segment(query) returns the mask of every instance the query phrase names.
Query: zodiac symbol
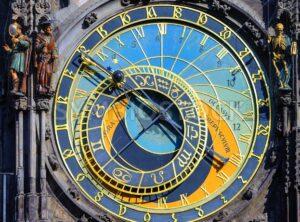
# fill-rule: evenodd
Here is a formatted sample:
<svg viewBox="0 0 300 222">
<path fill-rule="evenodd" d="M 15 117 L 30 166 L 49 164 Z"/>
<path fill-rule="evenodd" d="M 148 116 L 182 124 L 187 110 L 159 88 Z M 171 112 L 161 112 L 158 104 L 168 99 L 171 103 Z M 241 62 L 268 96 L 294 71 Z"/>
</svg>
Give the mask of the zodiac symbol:
<svg viewBox="0 0 300 222">
<path fill-rule="evenodd" d="M 198 136 L 198 131 L 194 129 L 194 126 L 188 125 L 187 132 L 187 136 L 191 139 L 198 138 L 199 134 Z"/>
<path fill-rule="evenodd" d="M 154 86 L 154 82 L 149 82 L 150 80 L 150 76 L 146 76 L 144 77 L 139 75 L 134 77 L 136 78 L 134 79 L 138 80 L 140 78 L 142 81 L 138 84 L 143 87 L 147 85 L 150 86 Z"/>
<path fill-rule="evenodd" d="M 184 111 L 185 120 L 194 119 L 196 119 L 196 113 L 194 109 L 192 107 L 191 109 L 185 110 Z"/>
<path fill-rule="evenodd" d="M 132 176 L 129 172 L 124 169 L 120 168 L 115 168 L 112 173 L 114 177 L 114 178 L 123 183 L 127 183 L 131 181 Z"/>
<path fill-rule="evenodd" d="M 185 150 L 183 152 L 178 159 L 179 165 L 179 166 L 183 168 L 188 162 L 190 160 L 192 153 L 188 152 Z"/>
<path fill-rule="evenodd" d="M 96 104 L 96 112 L 93 113 L 93 116 L 94 114 L 97 118 L 101 118 L 104 114 L 105 108 L 106 107 L 102 105 L 101 107 L 99 104 Z"/>
<path fill-rule="evenodd" d="M 153 176 L 154 180 L 155 185 L 156 184 L 160 184 L 164 181 L 163 174 L 164 172 L 163 171 L 159 171 L 160 181 L 158 181 L 155 173 L 152 173 L 151 175 L 151 179 Z"/>
<path fill-rule="evenodd" d="M 158 84 L 158 87 L 165 89 L 168 89 L 169 83 L 166 81 L 162 79 L 158 78 L 157 80 Z"/>
<path fill-rule="evenodd" d="M 178 101 L 178 105 L 181 106 L 191 106 L 192 104 L 193 103 L 186 101 L 182 101 L 180 98 Z"/>
<path fill-rule="evenodd" d="M 179 95 L 180 89 L 175 86 L 174 85 L 171 91 L 171 97 L 173 98 L 177 98 Z"/>
</svg>

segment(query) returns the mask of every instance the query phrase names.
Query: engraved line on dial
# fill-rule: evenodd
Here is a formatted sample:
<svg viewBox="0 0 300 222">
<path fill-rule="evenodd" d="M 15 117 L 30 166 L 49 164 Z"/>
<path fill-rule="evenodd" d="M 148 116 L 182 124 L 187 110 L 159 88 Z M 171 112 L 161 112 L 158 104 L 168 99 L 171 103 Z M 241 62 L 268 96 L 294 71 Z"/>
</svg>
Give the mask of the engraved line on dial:
<svg viewBox="0 0 300 222">
<path fill-rule="evenodd" d="M 142 46 L 139 40 L 134 33 L 133 30 L 131 30 L 132 34 L 133 35 L 141 50 L 149 66 L 150 65 L 151 65 L 150 61 L 148 60 L 148 56 L 147 56 L 145 51 Z"/>
<path fill-rule="evenodd" d="M 180 54 L 181 54 L 181 52 L 185 46 L 187 41 L 188 41 L 189 38 L 193 31 L 193 29 L 191 29 L 188 34 L 183 43 L 182 44 L 182 45 L 177 54 L 170 70 L 173 71 L 174 68 L 178 59 Z M 184 28 L 186 28 L 185 26 Z"/>
<path fill-rule="evenodd" d="M 222 68 L 214 69 L 203 71 L 200 73 L 196 73 L 191 75 L 184 79 L 186 80 L 186 81 L 196 77 L 199 76 L 211 73 L 214 74 L 218 73 L 218 71 L 227 70 L 229 70 L 230 71 L 235 69 L 237 67 L 226 67 Z M 240 66 L 239 68 L 241 69 Z"/>
<path fill-rule="evenodd" d="M 218 44 L 214 46 L 204 52 L 191 62 L 179 73 L 178 74 L 179 76 L 183 74 L 191 65 L 192 64 L 193 64 L 201 58 L 213 50 L 219 47 L 222 47 L 220 46 L 222 45 Z"/>
</svg>

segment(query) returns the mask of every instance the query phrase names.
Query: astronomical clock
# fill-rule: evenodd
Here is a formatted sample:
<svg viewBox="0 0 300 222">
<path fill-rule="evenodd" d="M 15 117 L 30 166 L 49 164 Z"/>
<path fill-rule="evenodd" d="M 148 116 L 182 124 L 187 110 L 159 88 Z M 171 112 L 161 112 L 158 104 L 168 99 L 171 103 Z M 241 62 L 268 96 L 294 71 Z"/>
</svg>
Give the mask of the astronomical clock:
<svg viewBox="0 0 300 222">
<path fill-rule="evenodd" d="M 300 125 L 299 115 L 300 111 L 298 52 L 299 19 L 296 1 L 281 0 L 263 3 L 257 0 L 250 1 L 216 0 L 172 1 L 160 0 L 59 0 L 36 0 L 32 1 L 12 0 L 11 8 L 13 16 L 11 24 L 5 24 L 0 20 L 0 27 L 6 26 L 8 42 L 2 45 L 6 53 L 12 55 L 7 72 L 11 80 L 7 97 L 13 105 L 4 109 L 13 109 L 16 115 L 9 115 L 1 126 L 15 121 L 15 127 L 0 134 L 5 141 L 13 137 L 15 152 L 4 152 L 11 158 L 1 158 L 16 171 L 10 174 L 4 173 L 3 186 L 8 184 L 7 179 L 11 175 L 16 185 L 15 194 L 4 191 L 2 203 L 14 201 L 8 211 L 0 204 L 4 212 L 11 212 L 12 218 L 7 214 L 0 214 L 2 221 L 50 221 L 159 222 L 234 221 L 248 222 L 271 221 L 299 221 L 300 179 L 299 157 Z M 7 162 L 15 156 L 15 161 Z"/>
<path fill-rule="evenodd" d="M 265 69 L 252 47 L 235 28 L 225 21 L 212 15 L 208 10 L 192 6 L 173 3 L 158 2 L 153 4 L 141 5 L 117 11 L 104 18 L 85 31 L 68 51 L 68 55 L 61 68 L 53 103 L 52 117 L 55 142 L 59 156 L 67 173 L 89 202 L 119 219 L 126 221 L 199 221 L 219 211 L 231 203 L 250 183 L 263 160 L 269 142 L 272 123 L 270 91 Z"/>
</svg>

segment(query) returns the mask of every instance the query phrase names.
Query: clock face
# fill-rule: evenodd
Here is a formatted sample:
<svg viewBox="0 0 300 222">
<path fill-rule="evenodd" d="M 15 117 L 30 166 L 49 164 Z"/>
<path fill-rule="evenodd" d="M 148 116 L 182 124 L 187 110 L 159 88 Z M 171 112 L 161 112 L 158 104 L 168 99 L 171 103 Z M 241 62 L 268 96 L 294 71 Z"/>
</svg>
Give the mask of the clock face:
<svg viewBox="0 0 300 222">
<path fill-rule="evenodd" d="M 79 43 L 62 70 L 54 103 L 54 126 L 57 145 L 66 168 L 76 184 L 92 202 L 112 214 L 129 221 L 197 221 L 210 215 L 228 204 L 247 186 L 261 163 L 268 143 L 271 126 L 270 103 L 268 89 L 263 70 L 251 49 L 239 36 L 235 31 L 210 15 L 196 9 L 175 5 L 160 5 L 141 6 L 121 13 L 101 23 Z"/>
</svg>

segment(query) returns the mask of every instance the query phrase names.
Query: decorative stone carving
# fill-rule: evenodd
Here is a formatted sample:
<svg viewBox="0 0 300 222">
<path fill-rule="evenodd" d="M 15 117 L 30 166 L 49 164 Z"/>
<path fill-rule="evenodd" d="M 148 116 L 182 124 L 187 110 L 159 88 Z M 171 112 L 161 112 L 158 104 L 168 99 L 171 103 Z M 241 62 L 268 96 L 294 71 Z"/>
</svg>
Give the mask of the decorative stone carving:
<svg viewBox="0 0 300 222">
<path fill-rule="evenodd" d="M 294 11 L 293 9 L 295 5 L 295 0 L 278 0 L 277 5 L 278 9 L 277 7 L 277 19 L 281 19 L 280 18 L 284 12 L 285 13 L 288 15 L 289 15 L 290 19 L 291 19 L 293 15 L 293 11 Z"/>
<path fill-rule="evenodd" d="M 271 153 L 270 158 L 272 166 L 273 165 L 276 163 L 277 157 L 277 153 L 274 149 Z"/>
<path fill-rule="evenodd" d="M 258 29 L 256 25 L 255 25 L 250 21 L 248 21 L 243 24 L 243 25 L 248 32 L 249 30 L 252 35 L 254 40 L 254 42 L 258 47 L 265 46 L 266 42 L 264 39 L 264 34 Z"/>
<path fill-rule="evenodd" d="M 45 137 L 45 139 L 48 140 L 51 138 L 51 132 L 52 134 L 51 129 L 48 123 L 46 126 Z"/>
<path fill-rule="evenodd" d="M 51 5 L 49 1 L 47 0 L 38 0 L 34 5 L 36 13 L 41 14 L 46 14 L 51 12 Z"/>
<path fill-rule="evenodd" d="M 52 154 L 48 156 L 48 160 L 51 167 L 53 171 L 55 171 L 59 169 L 60 165 L 55 155 L 53 154 Z"/>
<path fill-rule="evenodd" d="M 292 102 L 291 95 L 290 94 L 286 94 L 286 95 L 281 96 L 280 99 L 282 105 L 285 106 L 290 106 Z"/>
<path fill-rule="evenodd" d="M 88 222 L 89 220 L 84 213 L 82 216 L 78 221 L 79 222 Z"/>
<path fill-rule="evenodd" d="M 50 107 L 49 102 L 49 100 L 47 99 L 38 99 L 37 102 L 36 107 L 38 111 L 48 111 L 49 109 L 49 105 Z"/>
<path fill-rule="evenodd" d="M 20 111 L 26 111 L 28 107 L 27 98 L 23 97 L 21 97 L 16 99 L 15 98 L 13 105 L 14 109 Z"/>
<path fill-rule="evenodd" d="M 24 1 L 26 0 L 13 0 L 13 2 L 11 4 L 11 8 L 14 14 L 18 15 L 22 15 L 27 14 L 29 10 L 28 11 L 28 6 L 26 2 Z"/>
<path fill-rule="evenodd" d="M 220 12 L 226 16 L 228 16 L 228 13 L 231 8 L 231 7 L 224 3 L 222 5 L 221 1 L 217 0 L 213 0 L 212 5 L 212 9 L 213 9 Z"/>
<path fill-rule="evenodd" d="M 44 17 L 46 15 L 50 14 L 51 10 L 51 1 L 49 0 L 37 0 L 37 1 L 34 5 L 34 11 L 36 12 L 35 15 L 35 24 L 38 25 L 40 21 L 40 19 Z"/>
<path fill-rule="evenodd" d="M 121 0 L 121 4 L 124 6 L 127 6 L 131 4 L 135 4 L 144 3 L 145 4 L 150 2 L 150 0 Z"/>
<path fill-rule="evenodd" d="M 68 191 L 71 196 L 73 199 L 78 200 L 80 199 L 80 194 L 78 190 L 75 186 L 73 186 L 69 188 Z"/>
<path fill-rule="evenodd" d="M 106 215 L 100 215 L 99 218 L 101 221 L 106 222 L 112 222 L 112 220 Z"/>
<path fill-rule="evenodd" d="M 248 200 L 248 201 L 252 199 L 253 193 L 251 189 L 249 188 L 244 194 L 242 199 L 244 200 Z"/>
<path fill-rule="evenodd" d="M 252 22 L 248 21 L 244 23 L 245 27 L 249 30 L 255 39 L 257 39 L 257 40 L 262 38 L 262 34 L 259 30 Z"/>
<path fill-rule="evenodd" d="M 223 210 L 222 210 L 217 214 L 216 219 L 215 217 L 213 221 L 215 222 L 222 221 L 229 215 L 227 211 Z"/>
<path fill-rule="evenodd" d="M 295 22 L 292 26 L 292 32 L 294 35 L 298 35 L 300 32 L 300 22 Z"/>
<path fill-rule="evenodd" d="M 83 24 L 84 28 L 88 28 L 89 26 L 96 22 L 98 18 L 97 19 L 97 14 L 93 12 L 89 14 L 85 17 Z"/>
</svg>

